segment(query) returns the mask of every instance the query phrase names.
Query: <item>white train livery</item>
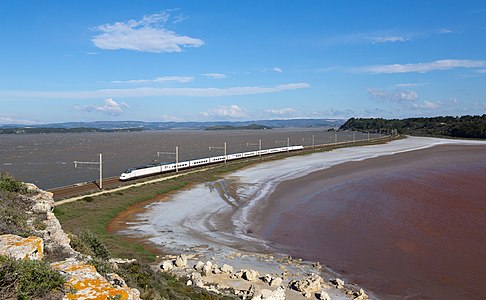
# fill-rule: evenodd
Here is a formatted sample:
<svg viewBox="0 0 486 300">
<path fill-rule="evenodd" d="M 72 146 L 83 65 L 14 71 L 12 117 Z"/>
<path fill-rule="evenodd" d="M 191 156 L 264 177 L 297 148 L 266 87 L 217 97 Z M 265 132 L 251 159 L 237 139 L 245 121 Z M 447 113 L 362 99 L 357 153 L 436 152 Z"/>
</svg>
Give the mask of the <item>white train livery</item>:
<svg viewBox="0 0 486 300">
<path fill-rule="evenodd" d="M 292 151 L 305 149 L 301 144 L 297 146 L 293 146 L 276 148 L 232 154 L 220 156 L 198 159 L 188 161 L 178 162 L 177 169 L 182 169 L 216 163 L 244 158 L 262 155 L 273 154 L 275 153 Z M 129 169 L 122 173 L 119 178 L 122 181 L 153 175 L 161 173 L 176 171 L 176 163 L 162 164 L 153 164 Z"/>
</svg>

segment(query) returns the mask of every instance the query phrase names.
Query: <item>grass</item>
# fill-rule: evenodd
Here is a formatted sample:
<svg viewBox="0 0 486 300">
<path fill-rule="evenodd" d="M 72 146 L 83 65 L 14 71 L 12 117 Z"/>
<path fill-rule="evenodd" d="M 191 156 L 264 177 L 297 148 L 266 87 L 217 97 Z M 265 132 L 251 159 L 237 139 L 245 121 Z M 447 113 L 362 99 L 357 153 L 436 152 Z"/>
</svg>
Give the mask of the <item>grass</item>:
<svg viewBox="0 0 486 300">
<path fill-rule="evenodd" d="M 187 187 L 192 184 L 201 183 L 220 179 L 226 174 L 242 168 L 257 164 L 263 161 L 271 161 L 297 155 L 306 155 L 311 153 L 329 151 L 334 149 L 352 146 L 376 144 L 387 142 L 383 140 L 378 142 L 360 142 L 336 146 L 331 146 L 313 149 L 306 149 L 297 153 L 284 153 L 245 160 L 232 161 L 225 164 L 216 165 L 204 171 L 187 173 L 180 177 L 128 189 L 122 192 L 118 192 L 96 196 L 87 196 L 84 200 L 68 203 L 60 206 L 56 206 L 54 212 L 61 223 L 64 231 L 77 233 L 79 228 L 92 233 L 85 235 L 79 234 L 81 241 L 79 247 L 86 248 L 81 252 L 94 254 L 93 263 L 101 273 L 110 271 L 103 258 L 97 257 L 95 253 L 100 244 L 104 245 L 102 253 L 110 254 L 114 257 L 129 258 L 136 258 L 138 262 L 126 265 L 121 265 L 117 272 L 124 278 L 130 286 L 138 288 L 141 292 L 143 299 L 226 299 L 222 296 L 215 295 L 194 287 L 189 287 L 170 274 L 152 270 L 147 264 L 154 261 L 156 255 L 148 247 L 136 242 L 131 242 L 123 237 L 107 233 L 107 226 L 115 217 L 133 205 L 147 201 Z"/>
<path fill-rule="evenodd" d="M 384 143 L 390 140 L 381 141 L 366 141 L 334 146 L 329 146 L 313 149 L 307 149 L 297 152 L 280 154 L 245 160 L 232 161 L 225 164 L 215 165 L 206 171 L 187 174 L 177 178 L 146 185 L 125 190 L 125 191 L 91 197 L 87 195 L 88 201 L 77 201 L 55 207 L 54 211 L 64 230 L 75 233 L 80 227 L 91 232 L 98 237 L 114 257 L 135 258 L 149 263 L 154 260 L 155 254 L 146 247 L 137 243 L 130 242 L 122 237 L 107 233 L 107 227 L 111 220 L 131 206 L 186 187 L 190 184 L 207 182 L 216 180 L 233 171 L 265 161 L 270 161 L 298 155 L 306 155 L 312 153 L 329 151 L 337 148 Z"/>
</svg>

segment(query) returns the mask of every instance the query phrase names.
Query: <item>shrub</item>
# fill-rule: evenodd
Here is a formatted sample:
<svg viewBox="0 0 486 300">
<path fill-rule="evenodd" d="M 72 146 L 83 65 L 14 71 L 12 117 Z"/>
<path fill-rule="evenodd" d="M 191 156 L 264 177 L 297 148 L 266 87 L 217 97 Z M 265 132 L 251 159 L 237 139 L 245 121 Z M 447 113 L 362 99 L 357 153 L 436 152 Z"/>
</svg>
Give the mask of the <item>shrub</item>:
<svg viewBox="0 0 486 300">
<path fill-rule="evenodd" d="M 120 264 L 117 273 L 124 278 L 127 284 L 132 287 L 136 287 L 141 293 L 141 299 L 157 299 L 186 300 L 186 299 L 197 300 L 236 299 L 236 297 L 232 297 L 213 294 L 201 289 L 188 286 L 183 281 L 179 280 L 172 274 L 164 272 L 155 272 L 149 265 L 138 262 L 127 264 Z"/>
<path fill-rule="evenodd" d="M 102 243 L 95 235 L 88 231 L 80 231 L 75 235 L 71 236 L 71 245 L 75 250 L 84 254 L 89 255 L 102 260 L 107 260 L 111 257 L 106 247 Z"/>
<path fill-rule="evenodd" d="M 5 256 L 0 256 L 0 293 L 2 297 L 9 298 L 17 297 L 19 299 L 28 299 L 40 297 L 45 297 L 52 294 L 53 292 L 61 290 L 65 282 L 64 277 L 58 272 L 50 268 L 49 264 L 43 261 L 15 260 Z"/>
<path fill-rule="evenodd" d="M 13 234 L 25 237 L 33 234 L 33 231 L 29 227 L 27 222 L 28 218 L 26 211 L 30 210 L 33 204 L 33 202 L 30 198 L 24 197 L 20 195 L 3 192 L 0 191 L 0 234 Z"/>
<path fill-rule="evenodd" d="M 0 173 L 0 191 L 2 191 L 14 193 L 18 193 L 22 194 L 27 192 L 27 187 L 21 182 L 16 180 L 11 176 L 5 173 Z"/>
</svg>

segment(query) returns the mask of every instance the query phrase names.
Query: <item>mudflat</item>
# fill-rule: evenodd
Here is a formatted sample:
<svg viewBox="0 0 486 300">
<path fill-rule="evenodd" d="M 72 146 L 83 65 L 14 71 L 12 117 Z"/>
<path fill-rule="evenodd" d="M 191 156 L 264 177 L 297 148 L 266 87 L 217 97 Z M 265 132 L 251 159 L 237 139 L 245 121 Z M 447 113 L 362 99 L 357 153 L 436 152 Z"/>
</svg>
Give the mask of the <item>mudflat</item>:
<svg viewBox="0 0 486 300">
<path fill-rule="evenodd" d="M 424 149 L 341 164 L 298 178 L 281 182 L 276 188 L 252 213 L 250 230 L 254 235 L 271 242 L 281 251 L 312 261 L 318 261 L 345 276 L 347 280 L 365 287 L 384 299 L 480 299 L 485 292 L 486 272 L 486 171 L 486 146 L 468 145 L 442 145 Z"/>
</svg>

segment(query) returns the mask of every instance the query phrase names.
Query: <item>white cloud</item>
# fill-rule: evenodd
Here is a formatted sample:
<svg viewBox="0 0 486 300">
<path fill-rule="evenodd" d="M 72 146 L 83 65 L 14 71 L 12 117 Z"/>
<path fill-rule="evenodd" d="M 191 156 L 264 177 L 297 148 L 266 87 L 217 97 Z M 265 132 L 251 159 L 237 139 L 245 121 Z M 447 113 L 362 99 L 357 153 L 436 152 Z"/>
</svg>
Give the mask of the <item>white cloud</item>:
<svg viewBox="0 0 486 300">
<path fill-rule="evenodd" d="M 226 74 L 216 73 L 205 73 L 207 74 L 202 74 L 205 76 L 209 78 L 216 79 L 222 79 L 227 78 L 227 75 Z"/>
<path fill-rule="evenodd" d="M 244 118 L 248 116 L 248 114 L 247 110 L 237 105 L 232 105 L 228 106 L 221 106 L 211 109 L 210 110 L 206 112 L 202 112 L 201 114 L 206 117 L 220 118 L 227 119 L 229 118 L 234 119 L 239 119 Z"/>
<path fill-rule="evenodd" d="M 290 108 L 289 106 L 289 108 L 271 109 L 270 109 L 264 111 L 273 115 L 280 116 L 287 116 L 296 115 L 294 114 L 298 111 L 294 108 Z"/>
<path fill-rule="evenodd" d="M 0 116 L 0 124 L 14 124 L 31 125 L 39 123 L 31 120 L 21 119 L 9 116 Z"/>
<path fill-rule="evenodd" d="M 139 98 L 142 97 L 167 96 L 178 96 L 209 97 L 234 96 L 260 94 L 281 92 L 291 90 L 303 89 L 311 87 L 308 83 L 291 83 L 287 84 L 283 84 L 271 87 L 248 86 L 244 87 L 212 88 L 153 88 L 147 87 L 120 89 L 105 89 L 90 91 L 0 91 L 0 99 L 23 98 L 39 98 L 62 99 L 94 99 L 114 97 L 126 98 L 133 97 Z"/>
<path fill-rule="evenodd" d="M 408 40 L 408 39 L 402 36 L 375 36 L 369 38 L 373 44 L 381 43 L 394 42 L 404 42 Z"/>
<path fill-rule="evenodd" d="M 399 90 L 392 92 L 385 90 L 386 89 L 367 88 L 367 90 L 368 94 L 375 98 L 379 100 L 398 101 L 398 102 L 405 101 L 413 101 L 417 99 L 418 95 L 416 91 L 410 90 Z"/>
<path fill-rule="evenodd" d="M 111 24 L 104 24 L 95 28 L 100 33 L 92 38 L 92 41 L 96 47 L 107 50 L 115 50 L 122 49 L 138 51 L 159 53 L 164 52 L 181 52 L 183 47 L 200 47 L 205 43 L 200 39 L 182 35 L 176 33 L 163 27 L 164 24 L 169 20 L 170 16 L 166 11 L 161 13 L 144 16 L 140 21 L 130 20 L 126 22 L 118 22 Z"/>
<path fill-rule="evenodd" d="M 172 23 L 172 24 L 176 24 L 182 22 L 188 18 L 187 16 L 180 14 L 175 16 L 174 17 Z"/>
<path fill-rule="evenodd" d="M 398 88 L 407 87 L 412 87 L 425 85 L 428 83 L 400 83 L 393 85 Z"/>
<path fill-rule="evenodd" d="M 283 71 L 283 69 L 279 67 L 273 67 L 271 68 L 265 68 L 261 69 L 261 72 L 271 72 L 282 73 Z"/>
<path fill-rule="evenodd" d="M 439 102 L 425 101 L 422 103 L 415 103 L 411 106 L 416 109 L 434 110 L 435 110 L 441 107 L 441 105 Z"/>
<path fill-rule="evenodd" d="M 112 115 L 114 116 L 119 115 L 129 108 L 129 106 L 124 102 L 117 102 L 111 98 L 109 98 L 104 100 L 104 104 L 99 106 L 93 105 L 86 106 L 82 107 L 77 106 L 75 107 L 76 109 L 88 112 L 100 112 L 108 115 Z"/>
<path fill-rule="evenodd" d="M 359 71 L 364 72 L 368 72 L 374 74 L 383 74 L 406 73 L 413 73 L 411 72 L 424 73 L 440 70 L 447 70 L 459 68 L 481 68 L 486 67 L 486 60 L 466 60 L 447 59 L 443 60 L 439 60 L 431 62 L 412 64 L 403 64 L 381 65 L 366 67 L 359 70 Z"/>
<path fill-rule="evenodd" d="M 456 33 L 455 31 L 445 28 L 441 29 L 437 32 L 440 34 L 443 34 Z"/>
<path fill-rule="evenodd" d="M 125 84 L 127 83 L 131 84 L 136 83 L 134 84 L 143 83 L 159 83 L 172 82 L 185 83 L 190 82 L 194 80 L 194 77 L 188 76 L 166 76 L 162 77 L 158 77 L 154 79 L 148 79 L 128 80 L 123 81 L 119 80 L 115 81 L 111 81 L 111 83 L 121 84 Z"/>
</svg>

